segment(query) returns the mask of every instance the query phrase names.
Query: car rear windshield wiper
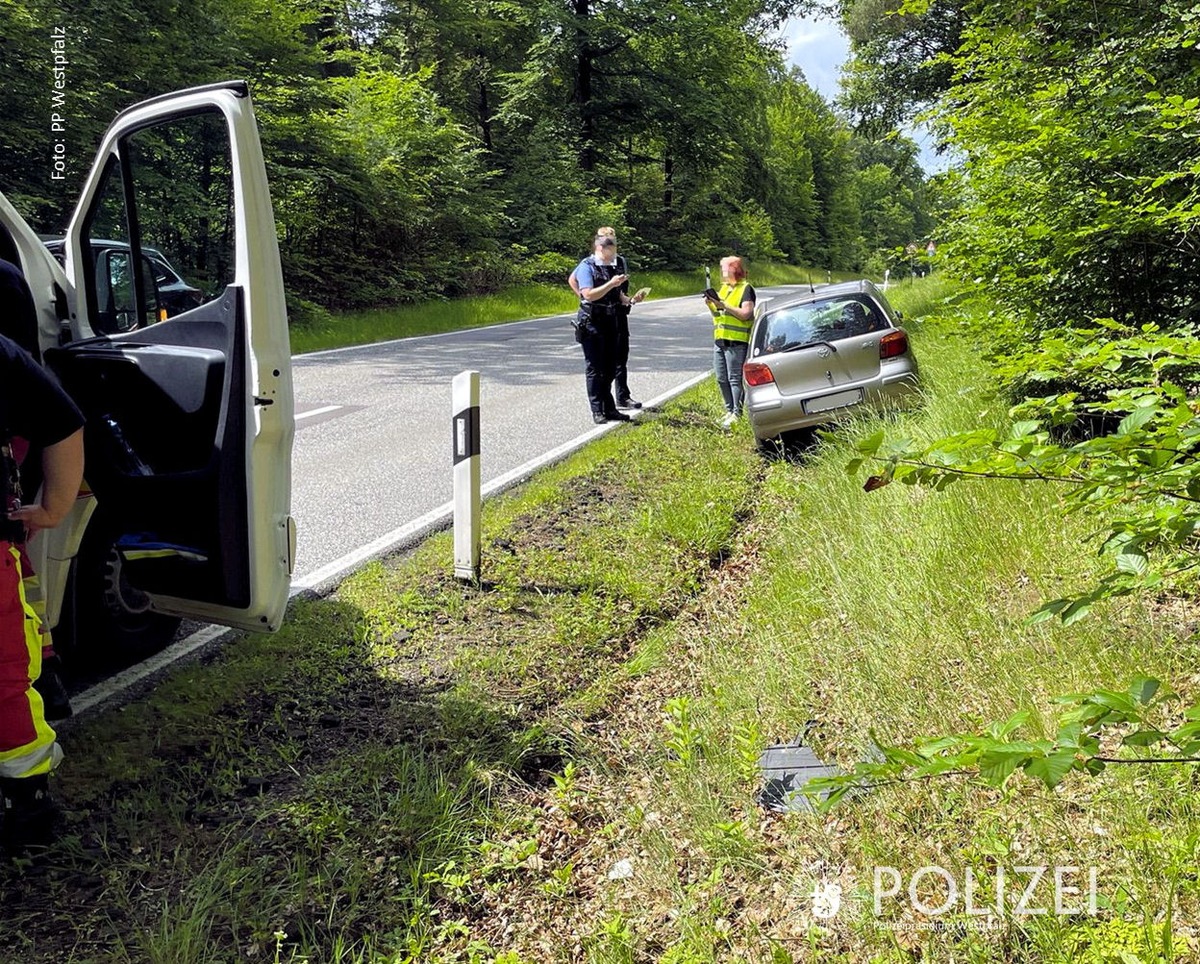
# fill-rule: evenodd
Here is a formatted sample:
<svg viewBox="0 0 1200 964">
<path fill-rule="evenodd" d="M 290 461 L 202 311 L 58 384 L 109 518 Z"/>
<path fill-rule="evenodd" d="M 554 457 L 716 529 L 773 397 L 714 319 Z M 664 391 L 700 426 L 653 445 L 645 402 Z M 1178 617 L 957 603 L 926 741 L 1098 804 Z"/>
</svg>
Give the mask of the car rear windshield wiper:
<svg viewBox="0 0 1200 964">
<path fill-rule="evenodd" d="M 806 348 L 814 347 L 820 345 L 824 345 L 830 348 L 834 353 L 838 352 L 837 346 L 830 341 L 819 340 L 787 345 L 774 351 L 778 353 L 790 352 Z"/>
</svg>

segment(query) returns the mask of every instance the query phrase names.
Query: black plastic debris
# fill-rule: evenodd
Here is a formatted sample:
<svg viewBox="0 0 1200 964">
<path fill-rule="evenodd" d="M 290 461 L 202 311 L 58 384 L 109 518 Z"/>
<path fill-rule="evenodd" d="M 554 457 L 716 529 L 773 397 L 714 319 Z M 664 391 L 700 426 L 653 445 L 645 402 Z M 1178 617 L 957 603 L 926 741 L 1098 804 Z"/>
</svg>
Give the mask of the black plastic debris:
<svg viewBox="0 0 1200 964">
<path fill-rule="evenodd" d="M 813 778 L 839 775 L 840 771 L 835 767 L 822 763 L 809 747 L 802 745 L 798 736 L 794 742 L 768 746 L 757 762 L 763 775 L 763 786 L 757 797 L 758 803 L 765 808 L 777 812 L 802 812 L 815 810 L 812 799 L 801 790 Z"/>
</svg>

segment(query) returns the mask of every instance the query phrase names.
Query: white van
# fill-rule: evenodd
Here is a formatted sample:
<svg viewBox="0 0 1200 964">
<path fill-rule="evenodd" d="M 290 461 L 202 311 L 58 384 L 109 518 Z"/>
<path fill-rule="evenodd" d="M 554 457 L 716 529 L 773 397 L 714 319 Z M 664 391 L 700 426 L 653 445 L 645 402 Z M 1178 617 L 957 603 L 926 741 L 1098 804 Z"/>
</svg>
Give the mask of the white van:
<svg viewBox="0 0 1200 964">
<path fill-rule="evenodd" d="M 59 649 L 124 651 L 133 656 L 157 649 L 174 634 L 181 616 L 262 632 L 279 628 L 287 601 L 297 537 L 290 510 L 293 398 L 286 308 L 275 225 L 257 127 L 246 82 L 228 82 L 158 97 L 123 111 L 109 127 L 66 233 L 62 267 L 1 194 L 0 220 L 11 235 L 36 302 L 42 358 L 85 413 L 85 489 L 68 519 L 57 529 L 39 533 L 29 547 Z M 163 252 L 191 277 L 204 279 L 199 305 L 172 316 L 160 306 L 149 250 Z M 99 260 L 92 250 L 92 239 L 127 245 Z"/>
</svg>

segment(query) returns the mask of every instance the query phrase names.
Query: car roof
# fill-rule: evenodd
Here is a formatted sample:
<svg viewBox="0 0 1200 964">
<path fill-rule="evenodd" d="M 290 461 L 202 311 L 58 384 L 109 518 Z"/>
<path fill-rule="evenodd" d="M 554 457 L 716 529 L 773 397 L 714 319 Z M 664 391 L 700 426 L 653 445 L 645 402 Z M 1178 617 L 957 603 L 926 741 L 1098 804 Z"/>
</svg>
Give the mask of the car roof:
<svg viewBox="0 0 1200 964">
<path fill-rule="evenodd" d="M 88 240 L 90 245 L 108 247 L 128 250 L 130 246 L 128 242 L 108 239 L 92 238 Z M 65 245 L 65 236 L 40 236 L 44 245 L 52 251 Z M 160 250 L 154 247 L 143 245 L 141 250 L 146 254 L 157 257 L 165 261 L 165 257 Z"/>
<path fill-rule="evenodd" d="M 867 279 L 859 279 L 851 281 L 824 285 L 799 293 L 791 293 L 773 298 L 764 312 L 774 312 L 787 307 L 824 300 L 842 295 L 867 294 L 882 301 L 882 292 L 874 283 Z"/>
</svg>

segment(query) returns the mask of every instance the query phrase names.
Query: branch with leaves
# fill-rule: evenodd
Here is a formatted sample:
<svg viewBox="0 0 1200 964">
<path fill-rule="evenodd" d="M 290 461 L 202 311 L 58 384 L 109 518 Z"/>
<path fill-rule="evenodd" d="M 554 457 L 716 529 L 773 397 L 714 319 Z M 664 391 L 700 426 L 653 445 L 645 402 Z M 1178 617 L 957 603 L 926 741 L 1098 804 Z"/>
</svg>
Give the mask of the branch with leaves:
<svg viewBox="0 0 1200 964">
<path fill-rule="evenodd" d="M 870 492 L 894 482 L 943 490 L 961 479 L 997 479 L 1059 485 L 1068 511 L 1087 510 L 1106 520 L 1107 531 L 1099 550 L 1113 559 L 1113 569 L 1091 587 L 1070 598 L 1048 601 L 1031 616 L 1032 623 L 1058 616 L 1067 624 L 1084 617 L 1098 600 L 1161 588 L 1167 580 L 1197 565 L 1194 550 L 1200 518 L 1200 402 L 1170 381 L 1161 385 L 1110 391 L 1103 402 L 1082 405 L 1072 393 L 1027 400 L 1010 411 L 1015 420 L 1008 428 L 978 430 L 949 436 L 927 444 L 908 439 L 888 439 L 882 430 L 856 444 L 858 455 L 846 467 L 853 475 L 870 462 L 873 470 L 863 487 Z M 1115 431 L 1073 443 L 1059 440 L 1083 414 L 1119 419 Z"/>
<path fill-rule="evenodd" d="M 994 722 L 979 733 L 938 736 L 917 741 L 911 748 L 875 743 L 875 759 L 858 763 L 847 773 L 810 780 L 802 791 L 824 811 L 867 789 L 962 774 L 993 786 L 1003 786 L 1018 770 L 1052 789 L 1061 783 L 1072 770 L 1095 777 L 1112 765 L 1186 764 L 1200 762 L 1200 703 L 1179 710 L 1180 697 L 1153 678 L 1137 676 L 1123 692 L 1103 689 L 1060 696 L 1053 702 L 1070 707 L 1058 720 L 1054 739 L 1020 739 L 1016 734 L 1028 722 L 1030 711 L 1019 712 L 1002 722 Z M 1122 754 L 1122 748 L 1139 752 Z"/>
</svg>

